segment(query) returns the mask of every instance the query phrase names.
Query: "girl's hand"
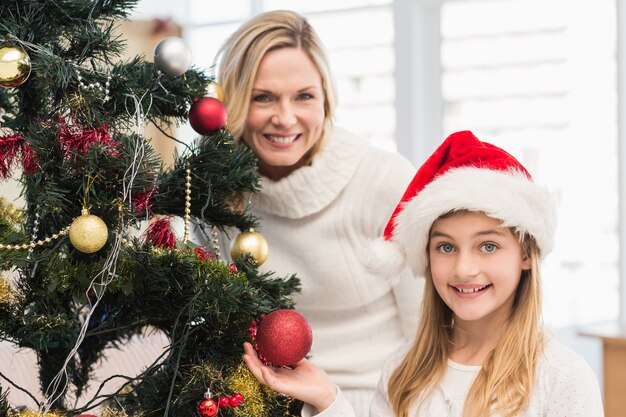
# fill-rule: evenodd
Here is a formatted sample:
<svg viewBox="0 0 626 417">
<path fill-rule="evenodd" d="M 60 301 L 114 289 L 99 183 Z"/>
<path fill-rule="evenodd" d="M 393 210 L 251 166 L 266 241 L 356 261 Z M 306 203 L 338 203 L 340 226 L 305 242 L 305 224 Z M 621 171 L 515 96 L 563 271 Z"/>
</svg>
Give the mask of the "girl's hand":
<svg viewBox="0 0 626 417">
<path fill-rule="evenodd" d="M 304 358 L 292 368 L 276 368 L 265 366 L 259 359 L 251 343 L 245 342 L 243 359 L 249 369 L 259 382 L 276 391 L 300 400 L 313 406 L 320 412 L 329 407 L 336 398 L 337 389 L 325 372 Z"/>
</svg>

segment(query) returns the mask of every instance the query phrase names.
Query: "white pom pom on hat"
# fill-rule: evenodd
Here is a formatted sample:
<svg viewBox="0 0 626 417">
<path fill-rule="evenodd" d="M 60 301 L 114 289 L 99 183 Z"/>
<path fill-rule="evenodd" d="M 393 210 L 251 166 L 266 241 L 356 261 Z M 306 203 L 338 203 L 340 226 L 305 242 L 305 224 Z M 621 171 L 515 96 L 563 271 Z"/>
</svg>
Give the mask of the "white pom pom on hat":
<svg viewBox="0 0 626 417">
<path fill-rule="evenodd" d="M 420 168 L 406 190 L 385 228 L 384 236 L 372 242 L 366 254 L 367 266 L 370 270 L 391 278 L 399 275 L 408 265 L 416 277 L 425 275 L 428 259 L 427 248 L 431 226 L 441 215 L 460 210 L 479 211 L 502 221 L 502 226 L 514 228 L 519 234 L 532 236 L 538 244 L 542 257 L 548 254 L 552 248 L 556 224 L 555 208 L 551 194 L 545 188 L 534 183 L 528 171 L 511 155 L 502 149 L 478 139 L 469 131 L 460 131 L 449 136 Z"/>
</svg>

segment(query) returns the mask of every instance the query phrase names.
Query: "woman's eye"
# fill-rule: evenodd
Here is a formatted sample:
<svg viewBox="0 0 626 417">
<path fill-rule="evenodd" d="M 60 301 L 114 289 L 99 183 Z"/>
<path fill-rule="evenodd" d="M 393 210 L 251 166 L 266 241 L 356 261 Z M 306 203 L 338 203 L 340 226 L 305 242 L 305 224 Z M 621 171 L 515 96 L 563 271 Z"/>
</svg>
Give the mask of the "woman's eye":
<svg viewBox="0 0 626 417">
<path fill-rule="evenodd" d="M 440 252 L 445 253 L 449 253 L 453 252 L 454 248 L 451 244 L 443 243 L 445 244 L 441 244 L 437 247 Z"/>
<path fill-rule="evenodd" d="M 263 94 L 255 96 L 254 95 L 253 100 L 256 102 L 266 102 L 270 101 L 270 97 L 266 94 Z"/>
<path fill-rule="evenodd" d="M 314 96 L 308 93 L 301 93 L 298 97 L 299 100 L 310 100 L 314 98 Z"/>
<path fill-rule="evenodd" d="M 491 243 L 486 243 L 482 245 L 482 250 L 487 253 L 492 253 L 496 251 L 497 247 L 495 244 Z"/>
</svg>

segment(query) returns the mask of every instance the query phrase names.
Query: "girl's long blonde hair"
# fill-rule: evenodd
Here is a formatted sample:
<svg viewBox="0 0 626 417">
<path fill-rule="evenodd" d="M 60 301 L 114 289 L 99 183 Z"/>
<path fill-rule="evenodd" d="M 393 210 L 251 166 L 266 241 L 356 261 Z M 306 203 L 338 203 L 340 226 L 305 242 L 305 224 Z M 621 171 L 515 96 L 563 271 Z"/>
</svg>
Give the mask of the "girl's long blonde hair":
<svg viewBox="0 0 626 417">
<path fill-rule="evenodd" d="M 510 318 L 497 345 L 485 361 L 468 394 L 463 411 L 463 417 L 485 417 L 497 412 L 506 417 L 510 417 L 527 408 L 535 377 L 536 363 L 544 348 L 544 342 L 541 321 L 542 290 L 539 263 L 540 256 L 538 246 L 531 236 L 521 236 L 521 241 L 524 255 L 530 257 L 531 269 L 523 272 L 515 297 Z M 396 417 L 409 417 L 409 409 L 414 404 L 420 407 L 437 386 L 446 368 L 452 342 L 453 313 L 440 297 L 434 287 L 429 266 L 427 270 L 421 319 L 416 339 L 407 355 L 392 374 L 388 384 L 388 396 Z"/>
<path fill-rule="evenodd" d="M 277 10 L 259 14 L 246 22 L 229 37 L 218 52 L 216 59 L 218 63 L 218 80 L 224 93 L 224 101 L 228 114 L 228 127 L 236 141 L 240 140 L 244 131 L 250 103 L 252 90 L 259 65 L 266 53 L 275 49 L 291 47 L 301 49 L 311 60 L 320 73 L 324 95 L 324 132 L 321 139 L 314 146 L 309 156 L 310 158 L 322 149 L 333 120 L 337 98 L 335 85 L 325 51 L 321 40 L 306 19 L 295 12 L 284 10 Z"/>
</svg>

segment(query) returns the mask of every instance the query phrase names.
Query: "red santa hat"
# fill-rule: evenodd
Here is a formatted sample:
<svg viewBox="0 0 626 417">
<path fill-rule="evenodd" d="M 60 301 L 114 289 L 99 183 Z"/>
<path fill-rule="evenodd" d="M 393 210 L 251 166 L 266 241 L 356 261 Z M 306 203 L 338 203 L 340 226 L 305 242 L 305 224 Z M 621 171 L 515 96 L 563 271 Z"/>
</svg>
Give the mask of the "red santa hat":
<svg viewBox="0 0 626 417">
<path fill-rule="evenodd" d="M 427 247 L 431 226 L 440 216 L 455 211 L 466 210 L 483 212 L 490 217 L 502 220 L 502 227 L 511 227 L 520 235 L 530 235 L 535 239 L 543 257 L 551 251 L 556 224 L 554 204 L 551 195 L 545 188 L 534 183 L 528 171 L 511 155 L 502 149 L 478 139 L 469 130 L 451 134 L 435 151 L 416 173 L 386 226 L 383 237 L 373 242 L 368 258 L 369 266 L 374 270 L 387 276 L 398 276 L 408 265 L 415 276 L 424 276 L 428 262 Z"/>
</svg>

